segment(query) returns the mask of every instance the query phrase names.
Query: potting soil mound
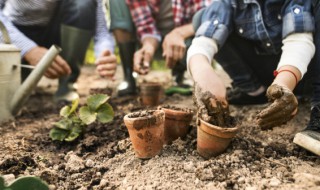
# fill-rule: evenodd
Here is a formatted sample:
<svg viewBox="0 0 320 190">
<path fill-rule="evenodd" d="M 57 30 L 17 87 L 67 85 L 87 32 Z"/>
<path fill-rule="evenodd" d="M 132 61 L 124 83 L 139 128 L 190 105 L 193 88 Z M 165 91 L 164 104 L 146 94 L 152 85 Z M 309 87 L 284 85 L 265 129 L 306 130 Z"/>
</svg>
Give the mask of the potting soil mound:
<svg viewBox="0 0 320 190">
<path fill-rule="evenodd" d="M 263 109 L 265 105 L 252 106 L 230 107 L 230 113 L 240 118 L 241 122 L 241 131 L 232 141 L 226 152 L 214 158 L 206 160 L 199 156 L 196 150 L 197 139 L 195 122 L 195 116 L 192 122 L 192 129 L 185 139 L 179 139 L 164 147 L 162 154 L 151 159 L 141 160 L 135 157 L 123 119 L 125 114 L 146 109 L 140 104 L 139 97 L 135 96 L 127 97 L 112 97 L 110 103 L 114 107 L 115 117 L 111 123 L 105 124 L 93 124 L 88 126 L 86 133 L 74 142 L 69 143 L 65 142 L 52 141 L 48 135 L 53 123 L 59 119 L 59 111 L 62 105 L 52 103 L 52 95 L 56 89 L 56 82 L 44 80 L 31 97 L 15 121 L 11 121 L 0 125 L 0 175 L 5 176 L 7 182 L 20 176 L 31 175 L 39 176 L 49 184 L 51 189 L 65 190 L 78 189 L 84 190 L 89 189 L 182 189 L 277 189 L 320 189 L 320 158 L 295 145 L 292 141 L 295 134 L 304 128 L 309 119 L 309 102 L 300 102 L 298 115 L 285 125 L 263 132 L 253 121 L 258 110 Z M 92 88 L 113 87 L 120 81 L 112 82 L 102 79 L 95 74 L 93 67 L 84 67 L 78 84 L 82 104 Z M 173 95 L 165 98 L 162 103 L 167 104 L 195 108 L 190 96 Z M 147 76 L 151 80 L 160 81 L 167 85 L 170 80 L 170 72 L 160 71 Z M 226 76 L 222 72 L 220 76 Z"/>
</svg>

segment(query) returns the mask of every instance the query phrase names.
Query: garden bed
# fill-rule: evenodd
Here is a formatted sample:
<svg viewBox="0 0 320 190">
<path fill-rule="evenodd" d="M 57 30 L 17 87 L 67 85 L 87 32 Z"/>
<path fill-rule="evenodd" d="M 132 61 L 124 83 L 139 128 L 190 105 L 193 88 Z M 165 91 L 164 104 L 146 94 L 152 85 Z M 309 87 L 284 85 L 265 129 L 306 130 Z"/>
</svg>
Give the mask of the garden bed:
<svg viewBox="0 0 320 190">
<path fill-rule="evenodd" d="M 252 106 L 231 107 L 231 114 L 238 117 L 242 120 L 240 131 L 232 141 L 226 152 L 214 158 L 206 160 L 199 156 L 196 150 L 196 132 L 195 117 L 193 118 L 191 131 L 184 140 L 178 139 L 170 145 L 165 145 L 162 154 L 151 159 L 143 160 L 136 158 L 123 119 L 125 114 L 146 109 L 137 96 L 127 97 L 114 97 L 109 101 L 115 112 L 114 120 L 107 124 L 92 124 L 88 126 L 86 133 L 74 142 L 64 142 L 52 141 L 49 137 L 49 132 L 53 125 L 59 118 L 59 111 L 62 106 L 52 103 L 52 94 L 56 88 L 56 83 L 43 80 L 15 120 L 0 125 L 0 174 L 9 178 L 30 175 L 38 176 L 47 182 L 52 189 L 64 190 L 75 189 L 192 189 L 320 189 L 320 161 L 319 157 L 300 148 L 292 142 L 294 135 L 305 127 L 309 119 L 309 104 L 305 102 L 300 103 L 298 115 L 286 125 L 262 132 L 259 127 L 255 125 L 254 118 L 258 110 L 262 109 L 266 105 Z M 90 89 L 106 87 L 113 87 L 119 82 L 107 82 L 96 75 L 92 66 L 84 67 L 78 85 L 82 103 L 90 93 Z M 163 105 L 181 105 L 185 107 L 194 108 L 191 96 L 172 95 L 164 98 Z M 158 71 L 153 76 L 153 80 L 167 83 L 171 75 L 166 71 Z"/>
</svg>

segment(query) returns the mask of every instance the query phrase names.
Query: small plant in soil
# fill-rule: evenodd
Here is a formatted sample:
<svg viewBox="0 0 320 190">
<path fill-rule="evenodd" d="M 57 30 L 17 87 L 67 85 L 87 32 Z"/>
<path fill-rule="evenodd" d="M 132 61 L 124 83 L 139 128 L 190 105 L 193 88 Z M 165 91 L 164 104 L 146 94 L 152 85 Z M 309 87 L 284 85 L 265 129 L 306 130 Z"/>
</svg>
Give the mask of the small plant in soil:
<svg viewBox="0 0 320 190">
<path fill-rule="evenodd" d="M 83 133 L 87 125 L 91 124 L 97 121 L 101 123 L 107 123 L 113 120 L 114 112 L 112 107 L 107 101 L 111 98 L 107 95 L 101 94 L 93 94 L 95 95 L 90 95 L 87 99 L 86 105 L 82 106 L 78 109 L 79 99 L 74 100 L 71 105 L 64 106 L 60 111 L 60 116 L 63 118 L 57 122 L 53 124 L 55 128 L 52 128 L 49 135 L 52 140 L 67 141 L 74 141 L 77 137 Z"/>
<path fill-rule="evenodd" d="M 40 179 L 36 177 L 31 176 L 27 176 L 25 177 L 21 177 L 17 179 L 8 186 L 5 185 L 4 180 L 1 176 L 0 178 L 0 190 L 49 190 L 49 188 L 47 184 Z"/>
</svg>

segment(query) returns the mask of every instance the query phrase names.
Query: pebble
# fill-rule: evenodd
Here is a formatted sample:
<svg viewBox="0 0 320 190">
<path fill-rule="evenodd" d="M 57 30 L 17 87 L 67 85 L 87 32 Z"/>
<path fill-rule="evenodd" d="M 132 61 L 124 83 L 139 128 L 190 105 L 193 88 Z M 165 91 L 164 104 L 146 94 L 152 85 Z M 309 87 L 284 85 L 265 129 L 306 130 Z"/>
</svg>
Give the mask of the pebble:
<svg viewBox="0 0 320 190">
<path fill-rule="evenodd" d="M 49 190 L 56 190 L 56 186 L 51 184 L 49 186 Z"/>
<path fill-rule="evenodd" d="M 94 162 L 93 160 L 89 159 L 87 159 L 85 165 L 86 167 L 91 168 L 93 167 L 95 163 Z"/>
<path fill-rule="evenodd" d="M 7 184 L 8 184 L 12 183 L 15 179 L 15 175 L 13 174 L 6 174 L 8 175 L 4 175 L 2 176 L 4 180 L 6 183 Z"/>
<path fill-rule="evenodd" d="M 189 173 L 194 173 L 195 171 L 195 167 L 193 163 L 194 162 L 188 162 L 184 164 L 184 170 Z"/>
<path fill-rule="evenodd" d="M 282 182 L 278 179 L 274 177 L 270 180 L 269 185 L 272 187 L 276 187 L 280 185 L 281 183 Z"/>
<path fill-rule="evenodd" d="M 65 168 L 67 172 L 79 172 L 80 170 L 85 168 L 84 163 L 82 162 L 84 162 L 81 158 L 74 154 L 70 154 L 72 155 L 68 155 L 68 159 L 66 164 L 66 168 Z"/>
<path fill-rule="evenodd" d="M 239 184 L 243 184 L 245 182 L 245 178 L 243 177 L 241 177 L 237 180 Z"/>
</svg>

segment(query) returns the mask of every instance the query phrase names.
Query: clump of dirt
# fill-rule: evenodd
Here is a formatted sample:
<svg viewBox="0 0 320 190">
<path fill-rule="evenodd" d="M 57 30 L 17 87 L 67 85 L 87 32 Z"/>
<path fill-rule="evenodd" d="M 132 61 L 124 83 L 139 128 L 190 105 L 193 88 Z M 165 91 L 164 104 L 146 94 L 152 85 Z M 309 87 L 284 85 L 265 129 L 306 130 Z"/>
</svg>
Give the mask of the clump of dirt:
<svg viewBox="0 0 320 190">
<path fill-rule="evenodd" d="M 133 118 L 146 117 L 151 116 L 153 115 L 155 111 L 153 110 L 143 110 L 145 111 L 140 111 L 132 113 L 128 115 L 129 118 Z"/>
<path fill-rule="evenodd" d="M 237 122 L 236 118 L 231 116 L 229 110 L 229 106 L 225 103 L 217 99 L 211 92 L 207 91 L 203 92 L 200 87 L 196 84 L 193 98 L 198 110 L 198 117 L 203 120 L 209 123 L 220 127 L 227 128 L 232 128 L 236 126 L 238 122 Z"/>
<path fill-rule="evenodd" d="M 89 92 L 89 94 L 105 94 L 111 96 L 113 92 L 113 89 L 111 88 L 91 88 Z"/>
</svg>

